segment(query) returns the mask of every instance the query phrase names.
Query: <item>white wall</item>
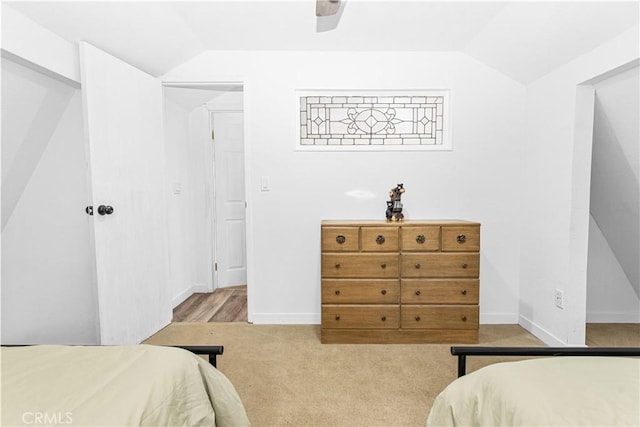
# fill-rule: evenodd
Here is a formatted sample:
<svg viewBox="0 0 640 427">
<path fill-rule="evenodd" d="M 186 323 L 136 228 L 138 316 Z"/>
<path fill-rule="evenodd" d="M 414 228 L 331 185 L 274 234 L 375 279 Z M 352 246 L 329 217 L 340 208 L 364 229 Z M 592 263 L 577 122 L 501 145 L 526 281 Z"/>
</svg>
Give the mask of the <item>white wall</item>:
<svg viewBox="0 0 640 427">
<path fill-rule="evenodd" d="M 521 148 L 524 107 L 524 87 L 463 54 L 387 53 L 220 52 L 208 52 L 175 69 L 162 78 L 171 81 L 244 81 L 245 133 L 247 164 L 249 310 L 255 323 L 320 323 L 320 223 L 321 219 L 383 219 L 389 189 L 402 182 L 407 190 L 403 198 L 407 219 L 458 218 L 482 222 L 481 286 L 481 322 L 513 323 L 517 321 L 518 291 L 521 173 Z M 452 95 L 453 152 L 294 152 L 296 113 L 295 89 L 431 89 L 450 88 Z M 370 200 L 347 195 L 353 189 L 367 191 L 374 195 Z M 260 176 L 269 176 L 271 191 L 260 192 Z"/>
<path fill-rule="evenodd" d="M 209 100 L 206 104 L 206 108 L 213 111 L 243 111 L 243 89 L 241 86 L 237 86 L 230 89 L 231 91 L 215 92 L 215 97 Z"/>
<path fill-rule="evenodd" d="M 590 210 L 593 218 L 598 225 L 624 272 L 636 295 L 640 297 L 640 186 L 639 182 L 640 168 L 640 68 L 635 67 L 595 84 L 596 91 L 592 164 Z"/>
<path fill-rule="evenodd" d="M 2 64 L 2 188 L 3 221 L 2 238 L 2 343 L 49 343 L 94 344 L 99 342 L 96 290 L 93 283 L 91 250 L 89 238 L 89 218 L 83 210 L 88 201 L 87 176 L 82 117 L 81 99 L 79 91 L 61 82 L 3 59 Z"/>
<path fill-rule="evenodd" d="M 587 322 L 596 323 L 640 323 L 640 300 L 636 294 L 634 289 L 603 234 L 595 221 L 591 218 L 589 230 L 589 254 L 587 274 Z"/>
<path fill-rule="evenodd" d="M 640 322 L 640 228 L 640 192 L 639 187 L 640 151 L 640 68 L 635 67 L 596 83 L 596 90 L 590 202 L 591 218 L 589 236 L 587 291 L 587 322 Z"/>
<path fill-rule="evenodd" d="M 170 258 L 170 293 L 174 307 L 195 292 L 206 292 L 212 290 L 212 249 L 210 221 L 211 213 L 209 207 L 212 195 L 208 193 L 210 179 L 207 175 L 209 168 L 210 154 L 207 149 L 209 129 L 208 113 L 202 105 L 195 108 L 190 104 L 180 105 L 180 94 L 175 92 L 189 89 L 165 88 L 165 143 L 167 152 L 168 182 L 170 187 L 167 192 L 168 196 L 168 226 Z"/>
<path fill-rule="evenodd" d="M 168 229 L 169 251 L 169 291 L 174 307 L 190 295 L 191 289 L 187 264 L 186 247 L 188 242 L 187 227 L 188 210 L 184 209 L 184 192 L 189 190 L 184 188 L 186 169 L 183 165 L 186 157 L 189 131 L 188 126 L 188 112 L 166 97 L 165 91 L 165 140 L 169 188 L 167 189 L 168 197 Z"/>
<path fill-rule="evenodd" d="M 586 108 L 576 105 L 577 85 L 638 58 L 638 31 L 637 27 L 530 84 L 525 91 L 522 86 L 465 55 L 456 53 L 408 53 L 207 52 L 166 74 L 166 81 L 245 81 L 247 162 L 250 314 L 255 322 L 319 322 L 320 300 L 319 271 L 319 222 L 325 218 L 383 218 L 388 189 L 403 181 L 407 189 L 404 199 L 408 218 L 461 218 L 482 222 L 481 321 L 508 323 L 518 321 L 551 344 L 583 344 L 586 300 L 588 213 L 588 180 L 590 150 L 575 143 L 579 131 L 574 118 Z M 388 153 L 326 153 L 294 151 L 295 119 L 294 89 L 421 89 L 452 88 L 454 149 L 450 152 Z M 3 54 L 28 47 L 22 55 L 74 80 L 74 48 L 57 41 L 43 49 L 39 38 L 20 40 L 21 29 L 12 27 L 13 41 L 7 39 L 3 25 Z M 568 305 L 563 311 L 553 307 L 553 289 L 564 289 Z M 367 190 L 375 195 L 370 200 L 347 196 L 349 190 Z M 259 192 L 259 177 L 269 175 L 272 188 L 270 192 Z M 2 249 L 4 280 L 7 253 Z M 47 41 L 52 34 L 41 35 Z"/>
<path fill-rule="evenodd" d="M 591 153 L 591 137 L 593 114 L 593 99 L 591 87 L 591 105 L 585 107 L 581 100 L 589 100 L 588 89 L 577 85 L 638 59 L 638 26 L 528 85 L 524 153 L 524 182 L 522 196 L 522 242 L 520 260 L 521 271 L 520 276 L 520 323 L 550 344 L 557 345 L 584 345 L 586 313 L 587 242 L 589 217 L 589 188 Z M 555 289 L 564 290 L 566 300 L 565 309 L 555 308 L 553 294 Z"/>
</svg>

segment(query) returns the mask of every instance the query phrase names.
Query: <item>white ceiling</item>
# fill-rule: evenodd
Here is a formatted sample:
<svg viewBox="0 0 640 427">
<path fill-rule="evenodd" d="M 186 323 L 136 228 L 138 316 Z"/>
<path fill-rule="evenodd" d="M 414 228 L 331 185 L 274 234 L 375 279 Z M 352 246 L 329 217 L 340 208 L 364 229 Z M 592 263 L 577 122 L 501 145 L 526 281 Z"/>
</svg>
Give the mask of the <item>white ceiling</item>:
<svg viewBox="0 0 640 427">
<path fill-rule="evenodd" d="M 268 0 L 214 0 L 194 2 L 131 2 L 87 1 L 55 2 L 12 1 L 4 3 L 70 42 L 85 40 L 156 76 L 163 74 L 206 50 L 413 51 L 463 51 L 521 82 L 528 83 L 639 23 L 639 1 L 499 2 L 347 0 L 337 28 L 331 31 L 317 31 L 318 22 L 315 16 L 315 0 L 272 1 Z"/>
</svg>

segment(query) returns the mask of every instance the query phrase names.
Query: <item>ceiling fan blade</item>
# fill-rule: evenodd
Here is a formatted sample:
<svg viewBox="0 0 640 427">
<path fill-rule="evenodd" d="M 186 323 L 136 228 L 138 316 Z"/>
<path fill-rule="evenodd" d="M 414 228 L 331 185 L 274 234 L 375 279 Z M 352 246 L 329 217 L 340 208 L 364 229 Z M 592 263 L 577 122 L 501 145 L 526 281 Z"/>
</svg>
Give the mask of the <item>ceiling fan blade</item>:
<svg viewBox="0 0 640 427">
<path fill-rule="evenodd" d="M 340 7 L 341 0 L 316 0 L 316 16 L 320 17 L 324 16 L 328 16 L 335 15 L 338 11 Z"/>
</svg>

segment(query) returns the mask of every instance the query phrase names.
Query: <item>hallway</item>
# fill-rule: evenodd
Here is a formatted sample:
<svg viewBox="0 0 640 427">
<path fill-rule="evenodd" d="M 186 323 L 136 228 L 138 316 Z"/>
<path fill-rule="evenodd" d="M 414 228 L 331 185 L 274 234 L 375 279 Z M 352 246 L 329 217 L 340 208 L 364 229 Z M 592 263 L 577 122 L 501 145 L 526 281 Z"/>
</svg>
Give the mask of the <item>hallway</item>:
<svg viewBox="0 0 640 427">
<path fill-rule="evenodd" d="M 173 322 L 247 322 L 247 292 L 246 285 L 224 288 L 220 288 L 210 293 L 196 293 L 192 295 L 184 301 L 173 310 Z"/>
</svg>

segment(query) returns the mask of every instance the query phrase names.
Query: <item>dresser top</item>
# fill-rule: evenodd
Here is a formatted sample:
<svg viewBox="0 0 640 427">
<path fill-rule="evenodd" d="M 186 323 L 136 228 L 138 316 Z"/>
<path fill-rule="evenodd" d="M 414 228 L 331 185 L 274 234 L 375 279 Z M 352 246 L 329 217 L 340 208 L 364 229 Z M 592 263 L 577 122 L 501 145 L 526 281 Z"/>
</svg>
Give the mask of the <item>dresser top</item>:
<svg viewBox="0 0 640 427">
<path fill-rule="evenodd" d="M 480 223 L 470 221 L 454 219 L 436 219 L 432 220 L 407 220 L 400 222 L 388 222 L 384 220 L 322 220 L 321 224 L 331 226 L 401 226 L 424 225 L 480 225 Z"/>
</svg>

